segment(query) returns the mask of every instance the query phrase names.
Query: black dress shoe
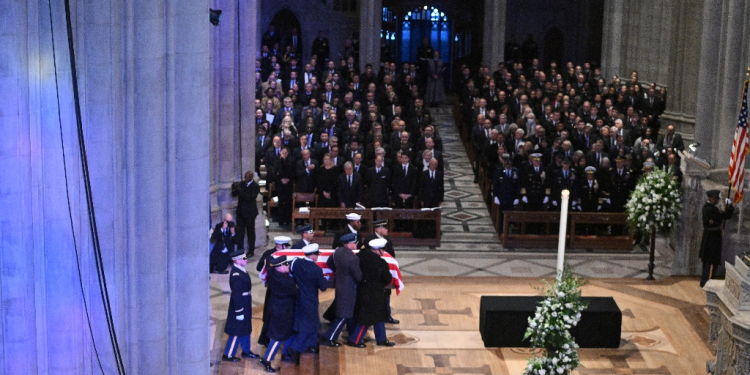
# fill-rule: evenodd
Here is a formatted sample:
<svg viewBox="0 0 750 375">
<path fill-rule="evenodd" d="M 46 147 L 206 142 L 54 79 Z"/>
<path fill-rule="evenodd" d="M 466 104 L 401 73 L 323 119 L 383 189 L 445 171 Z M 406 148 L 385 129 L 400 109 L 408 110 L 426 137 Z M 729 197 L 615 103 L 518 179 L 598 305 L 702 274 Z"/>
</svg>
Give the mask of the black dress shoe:
<svg viewBox="0 0 750 375">
<path fill-rule="evenodd" d="M 387 340 L 382 342 L 377 342 L 378 347 L 379 346 L 383 346 L 390 347 L 397 345 L 395 343 Z"/>
<path fill-rule="evenodd" d="M 236 357 L 232 357 L 225 355 L 223 355 L 222 358 L 223 361 L 233 362 L 237 362 L 241 361 L 241 359 Z"/>
<path fill-rule="evenodd" d="M 315 354 L 319 353 L 319 349 L 315 347 L 308 347 L 305 352 L 306 353 L 310 353 Z"/>
<path fill-rule="evenodd" d="M 393 319 L 392 317 L 388 319 L 387 323 L 394 324 L 399 324 L 400 322 L 399 320 Z"/>
<path fill-rule="evenodd" d="M 249 358 L 254 359 L 259 358 L 259 355 L 255 353 L 251 352 L 246 352 L 248 353 L 243 352 L 241 355 L 241 357 L 245 358 Z"/>
<path fill-rule="evenodd" d="M 333 347 L 340 347 L 341 345 L 339 342 L 331 340 L 322 340 L 321 343 L 328 346 Z"/>
<path fill-rule="evenodd" d="M 265 371 L 270 373 L 274 373 L 277 371 L 271 367 L 271 363 L 263 359 L 260 359 L 260 364 L 264 367 Z"/>
<path fill-rule="evenodd" d="M 297 365 L 300 365 L 300 352 L 297 352 L 297 351 L 290 348 L 288 350 L 289 356 L 290 356 L 292 361 Z"/>
<path fill-rule="evenodd" d="M 293 362 L 293 357 L 289 354 L 282 354 L 281 357 L 281 361 L 284 362 Z"/>
<path fill-rule="evenodd" d="M 357 344 L 353 342 L 347 340 L 346 345 L 353 347 L 360 348 L 366 348 L 366 344 L 363 343 Z"/>
</svg>

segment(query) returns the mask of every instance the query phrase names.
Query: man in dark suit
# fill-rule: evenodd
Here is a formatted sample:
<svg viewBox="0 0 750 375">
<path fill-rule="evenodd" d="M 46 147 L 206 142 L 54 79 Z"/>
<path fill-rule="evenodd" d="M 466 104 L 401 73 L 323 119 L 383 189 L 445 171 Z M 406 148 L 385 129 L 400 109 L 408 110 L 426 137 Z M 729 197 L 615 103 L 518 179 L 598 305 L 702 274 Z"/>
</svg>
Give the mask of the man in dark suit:
<svg viewBox="0 0 750 375">
<path fill-rule="evenodd" d="M 444 193 L 443 176 L 442 172 L 438 170 L 438 161 L 434 158 L 430 160 L 428 169 L 421 174 L 419 186 L 419 192 L 420 208 L 431 208 L 438 207 L 442 204 L 444 197 Z"/>
<path fill-rule="evenodd" d="M 667 134 L 660 136 L 657 142 L 657 150 L 661 151 L 665 150 L 669 147 L 673 148 L 676 152 L 677 150 L 684 151 L 684 143 L 682 138 L 680 134 L 676 134 L 674 125 L 671 124 L 667 126 Z"/>
<path fill-rule="evenodd" d="M 257 129 L 258 135 L 255 142 L 255 162 L 256 170 L 259 170 L 260 165 L 264 162 L 266 150 L 271 146 L 272 142 L 271 137 L 267 136 L 266 131 L 266 127 L 262 125 L 268 123 L 265 119 Z"/>
<path fill-rule="evenodd" d="M 315 192 L 317 178 L 316 169 L 319 166 L 318 161 L 310 157 L 310 151 L 306 149 L 301 152 L 301 158 L 296 165 L 296 192 L 311 193 Z"/>
<path fill-rule="evenodd" d="M 362 183 L 361 176 L 354 172 L 353 166 L 351 162 L 345 162 L 343 170 L 345 172 L 338 176 L 337 186 L 338 198 L 341 208 L 355 208 L 357 204 L 361 204 L 362 194 Z"/>
<path fill-rule="evenodd" d="M 222 222 L 217 223 L 214 229 L 210 240 L 213 246 L 210 256 L 210 273 L 215 272 L 221 274 L 228 274 L 227 267 L 231 262 L 231 258 L 230 254 L 234 252 L 235 248 L 235 225 L 231 213 L 226 213 Z"/>
<path fill-rule="evenodd" d="M 353 319 L 356 301 L 356 293 L 357 285 L 362 279 L 362 272 L 360 268 L 359 259 L 352 251 L 360 247 L 357 238 L 353 232 L 341 237 L 338 242 L 333 245 L 336 249 L 331 257 L 329 257 L 327 262 L 329 266 L 336 273 L 336 283 L 334 303 L 331 310 L 334 310 L 335 319 L 331 322 L 329 328 L 324 334 L 321 341 L 322 344 L 333 347 L 342 346 L 337 340 L 345 324 L 351 327 L 353 332 Z"/>
<path fill-rule="evenodd" d="M 382 155 L 375 156 L 375 166 L 369 168 L 365 175 L 365 183 L 367 187 L 370 207 L 389 207 L 389 201 L 391 181 L 391 174 L 389 169 L 383 165 L 384 159 Z"/>
<path fill-rule="evenodd" d="M 594 150 L 588 153 L 586 157 L 587 165 L 596 167 L 598 169 L 601 167 L 603 158 L 610 156 L 604 152 L 604 145 L 602 141 L 597 141 L 594 145 Z"/>
<path fill-rule="evenodd" d="M 251 171 L 246 171 L 243 182 L 233 184 L 232 189 L 232 196 L 238 197 L 238 203 L 236 212 L 237 222 L 237 226 L 239 234 L 236 238 L 238 249 L 244 249 L 244 242 L 245 236 L 247 236 L 248 246 L 247 254 L 250 256 L 254 255 L 255 243 L 255 218 L 258 214 L 256 199 L 260 191 L 260 187 L 253 179 L 254 173 Z"/>
<path fill-rule="evenodd" d="M 414 195 L 416 194 L 417 186 L 418 171 L 416 169 L 410 162 L 410 158 L 408 153 L 402 153 L 399 157 L 400 163 L 398 169 L 393 171 L 393 200 L 396 208 L 414 208 Z"/>
</svg>

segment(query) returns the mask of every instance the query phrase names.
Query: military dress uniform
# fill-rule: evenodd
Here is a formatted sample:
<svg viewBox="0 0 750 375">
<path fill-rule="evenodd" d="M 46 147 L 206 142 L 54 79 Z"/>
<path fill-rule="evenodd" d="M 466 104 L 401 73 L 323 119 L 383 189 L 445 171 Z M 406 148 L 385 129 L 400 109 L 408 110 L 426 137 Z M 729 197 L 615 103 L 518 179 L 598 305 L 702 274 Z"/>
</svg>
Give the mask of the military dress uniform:
<svg viewBox="0 0 750 375">
<path fill-rule="evenodd" d="M 602 192 L 599 184 L 596 179 L 590 180 L 586 179 L 582 179 L 577 191 L 577 207 L 579 211 L 588 212 L 597 212 L 601 210 L 602 200 Z M 582 228 L 586 234 L 590 234 L 594 229 L 592 225 L 583 225 Z M 584 172 L 588 175 L 594 174 L 596 169 L 593 167 L 587 167 Z"/>
<path fill-rule="evenodd" d="M 352 319 L 354 315 L 357 285 L 362 279 L 362 272 L 360 268 L 359 259 L 349 248 L 343 247 L 339 247 L 334 252 L 327 262 L 330 268 L 334 271 L 336 276 L 335 283 L 336 284 L 334 301 L 331 307 L 335 312 L 335 318 L 333 319 L 329 328 L 324 335 L 324 341 L 327 345 L 336 347 L 340 345 L 337 340 L 345 323 L 349 328 L 353 328 Z M 344 243 L 355 243 L 357 239 L 356 234 L 350 233 L 342 236 L 341 241 Z"/>
<path fill-rule="evenodd" d="M 610 209 L 613 212 L 625 212 L 625 206 L 635 185 L 635 180 L 631 172 L 626 167 L 621 170 L 614 168 L 611 173 L 611 185 L 610 196 L 609 198 L 611 202 Z"/>
<path fill-rule="evenodd" d="M 577 187 L 579 182 L 575 170 L 570 168 L 566 170 L 562 168 L 557 170 L 556 170 L 551 189 L 552 193 L 552 205 L 555 211 L 561 211 L 561 196 L 563 190 L 569 190 L 571 197 L 577 197 Z M 573 199 L 571 199 L 569 205 L 575 207 L 578 203 Z"/>
<path fill-rule="evenodd" d="M 299 293 L 293 277 L 287 273 L 280 272 L 275 268 L 288 264 L 286 256 L 279 257 L 270 259 L 268 263 L 270 269 L 267 269 L 268 305 L 268 336 L 270 341 L 262 358 L 267 371 L 269 370 L 269 365 L 282 345 L 287 349 L 291 344 L 291 339 L 294 333 L 295 301 Z"/>
<path fill-rule="evenodd" d="M 722 247 L 723 225 L 724 221 L 730 219 L 734 212 L 734 208 L 731 204 L 727 204 L 723 213 L 714 203 L 708 202 L 702 207 L 702 219 L 704 228 L 699 256 L 703 263 L 702 275 L 700 285 L 702 288 L 710 277 L 712 266 L 714 270 L 721 264 Z M 711 197 L 719 198 L 720 192 L 717 190 L 712 190 L 706 193 Z"/>
<path fill-rule="evenodd" d="M 356 326 L 350 333 L 347 345 L 362 348 L 367 346 L 362 342 L 369 326 L 373 326 L 377 345 L 382 346 L 391 346 L 396 345 L 386 339 L 385 323 L 389 318 L 389 314 L 386 287 L 392 283 L 392 276 L 389 269 L 388 263 L 372 250 L 363 250 L 357 254 L 362 272 L 362 279 L 357 289 L 355 316 Z M 387 241 L 383 239 L 374 239 L 368 244 L 371 248 L 377 250 L 383 248 Z"/>
<path fill-rule="evenodd" d="M 499 203 L 500 215 L 499 219 L 502 224 L 503 221 L 503 211 L 512 210 L 518 205 L 520 197 L 520 192 L 521 176 L 519 176 L 519 171 L 514 167 L 506 168 L 504 166 L 496 168 L 493 172 L 493 181 L 492 186 L 496 204 Z M 508 154 L 503 155 L 507 156 Z"/>
<path fill-rule="evenodd" d="M 318 291 L 325 291 L 327 287 L 327 280 L 324 276 L 321 268 L 307 256 L 319 254 L 319 244 L 311 244 L 302 249 L 306 257 L 296 258 L 290 263 L 290 269 L 300 293 L 295 302 L 294 323 L 294 330 L 298 333 L 294 336 L 290 349 L 293 356 L 297 362 L 296 354 L 307 351 L 311 348 L 316 348 L 318 333 L 321 326 L 318 309 L 319 303 Z"/>
<path fill-rule="evenodd" d="M 546 205 L 549 201 L 549 197 L 551 190 L 549 187 L 550 179 L 543 167 L 531 165 L 527 169 L 522 182 L 521 196 L 524 203 L 526 204 L 525 211 L 546 211 Z M 541 160 L 541 154 L 532 154 L 533 160 Z"/>
<path fill-rule="evenodd" d="M 237 347 L 242 347 L 243 353 L 243 357 L 250 358 L 258 358 L 250 349 L 250 336 L 252 328 L 251 318 L 252 310 L 252 298 L 251 294 L 252 282 L 246 270 L 241 266 L 233 264 L 230 270 L 229 284 L 231 292 L 226 324 L 224 330 L 228 337 L 224 352 L 223 360 L 234 361 L 240 360 L 236 356 Z M 244 250 L 239 250 L 231 254 L 233 258 L 244 256 Z"/>
</svg>

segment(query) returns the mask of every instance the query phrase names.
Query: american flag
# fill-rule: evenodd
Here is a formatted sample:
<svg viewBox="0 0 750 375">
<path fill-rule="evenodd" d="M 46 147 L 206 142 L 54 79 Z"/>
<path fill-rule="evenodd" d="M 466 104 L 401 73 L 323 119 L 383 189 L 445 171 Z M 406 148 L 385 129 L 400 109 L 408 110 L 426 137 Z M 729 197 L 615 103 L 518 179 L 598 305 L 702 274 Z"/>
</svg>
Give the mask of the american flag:
<svg viewBox="0 0 750 375">
<path fill-rule="evenodd" d="M 750 143 L 748 131 L 748 105 L 747 101 L 748 81 L 746 80 L 743 86 L 743 93 L 742 102 L 731 154 L 731 158 L 729 168 L 729 177 L 732 190 L 735 192 L 734 199 L 734 204 L 738 204 L 742 200 L 743 194 L 744 177 L 745 167 L 744 168 L 745 157 L 750 150 Z"/>
</svg>

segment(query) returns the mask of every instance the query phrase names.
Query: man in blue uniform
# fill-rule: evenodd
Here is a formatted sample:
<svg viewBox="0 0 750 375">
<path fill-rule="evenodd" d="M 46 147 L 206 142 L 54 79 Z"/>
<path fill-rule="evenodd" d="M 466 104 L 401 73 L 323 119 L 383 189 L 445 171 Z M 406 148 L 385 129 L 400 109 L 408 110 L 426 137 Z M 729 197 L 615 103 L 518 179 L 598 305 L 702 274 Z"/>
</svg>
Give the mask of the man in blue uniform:
<svg viewBox="0 0 750 375">
<path fill-rule="evenodd" d="M 299 365 L 301 352 L 317 353 L 317 336 L 321 325 L 318 310 L 319 302 L 318 291 L 325 291 L 327 287 L 327 280 L 324 276 L 322 270 L 316 263 L 320 253 L 318 244 L 313 243 L 302 248 L 305 257 L 295 258 L 290 265 L 290 271 L 296 281 L 300 294 L 296 300 L 295 310 L 294 329 L 297 333 L 292 339 L 292 343 L 288 351 L 295 363 Z"/>
<path fill-rule="evenodd" d="M 711 190 L 707 192 L 708 202 L 702 207 L 702 217 L 704 229 L 702 239 L 700 251 L 700 258 L 703 262 L 703 266 L 700 286 L 703 287 L 711 276 L 713 268 L 714 274 L 721 261 L 722 240 L 723 230 L 722 225 L 724 221 L 730 219 L 734 212 L 734 208 L 731 203 L 731 199 L 725 199 L 725 211 L 721 211 L 716 205 L 720 198 L 720 190 Z"/>
<path fill-rule="evenodd" d="M 288 262 L 286 256 L 272 257 L 268 260 L 269 269 L 267 270 L 268 304 L 268 336 L 270 340 L 269 344 L 260 362 L 267 372 L 277 372 L 271 367 L 271 363 L 282 344 L 287 348 L 291 343 L 290 339 L 293 335 L 294 315 L 294 302 L 299 293 L 294 280 L 291 276 Z"/>
<path fill-rule="evenodd" d="M 495 204 L 500 206 L 500 215 L 499 219 L 502 224 L 504 219 L 503 215 L 503 211 L 510 210 L 514 210 L 519 204 L 521 177 L 518 169 L 513 166 L 513 158 L 507 153 L 502 154 L 503 166 L 496 168 L 493 172 L 493 180 L 492 185 Z"/>
<path fill-rule="evenodd" d="M 351 320 L 354 315 L 354 311 L 357 293 L 356 294 L 357 285 L 362 279 L 362 274 L 359 259 L 353 252 L 357 247 L 357 234 L 353 233 L 349 233 L 341 236 L 342 247 L 337 248 L 327 262 L 330 268 L 334 271 L 336 276 L 335 285 L 335 298 L 332 306 L 335 310 L 335 318 L 331 323 L 329 328 L 325 333 L 323 339 L 323 343 L 329 346 L 338 347 L 341 345 L 337 340 L 343 328 L 344 324 L 351 325 Z"/>
<path fill-rule="evenodd" d="M 347 234 L 352 233 L 356 235 L 357 243 L 356 249 L 360 248 L 362 241 L 362 236 L 359 231 L 361 227 L 361 215 L 354 213 L 350 213 L 346 215 L 347 227 L 335 234 L 332 246 L 335 249 L 343 246 L 344 243 L 342 242 L 341 237 Z"/>
<path fill-rule="evenodd" d="M 292 245 L 291 249 L 302 249 L 306 246 L 311 245 L 314 235 L 313 224 L 309 224 L 297 228 L 297 233 L 301 234 L 302 238 L 297 242 Z"/>
<path fill-rule="evenodd" d="M 288 249 L 292 238 L 285 236 L 274 236 L 275 247 L 267 250 L 262 254 L 256 266 L 256 270 L 261 273 L 263 267 L 270 268 L 268 265 L 268 261 L 272 258 L 271 255 L 277 251 Z M 269 296 L 268 290 L 267 289 L 264 302 L 263 319 L 263 325 L 257 342 L 261 345 L 267 346 L 270 341 L 267 334 L 268 326 L 267 324 L 269 315 L 268 309 L 269 303 L 268 304 Z"/>
<path fill-rule="evenodd" d="M 258 355 L 254 353 L 250 350 L 250 344 L 252 301 L 251 291 L 252 283 L 250 278 L 245 268 L 247 262 L 244 250 L 240 249 L 231 254 L 234 263 L 230 271 L 231 272 L 229 280 L 231 292 L 228 313 L 224 332 L 228 335 L 228 339 L 222 359 L 225 361 L 237 362 L 241 359 L 235 356 L 238 346 L 241 346 L 243 351 L 242 357 L 249 358 L 258 358 Z"/>
<path fill-rule="evenodd" d="M 384 252 L 383 248 L 388 242 L 384 239 L 379 238 L 369 241 L 371 251 L 365 250 L 360 251 L 357 255 L 360 261 L 360 267 L 362 271 L 362 281 L 357 289 L 357 299 L 355 315 L 356 325 L 354 329 L 350 334 L 346 345 L 365 349 L 366 345 L 362 342 L 369 326 L 373 326 L 377 345 L 390 347 L 396 344 L 387 339 L 384 321 L 389 319 L 386 287 L 392 283 L 392 277 L 387 262 L 381 258 Z"/>
</svg>

